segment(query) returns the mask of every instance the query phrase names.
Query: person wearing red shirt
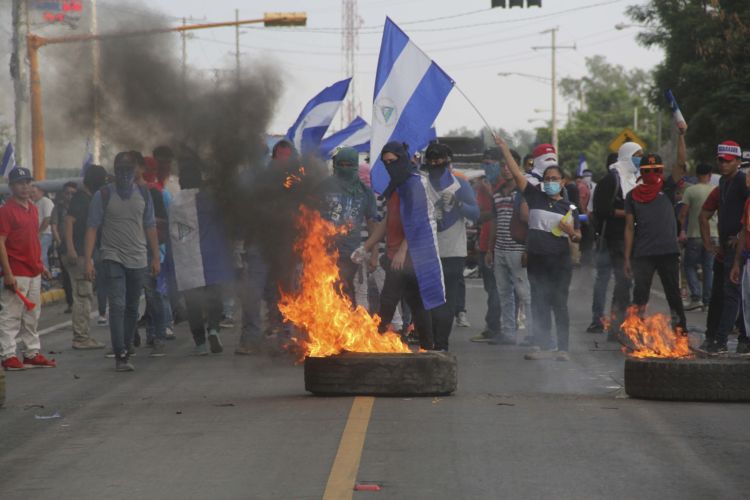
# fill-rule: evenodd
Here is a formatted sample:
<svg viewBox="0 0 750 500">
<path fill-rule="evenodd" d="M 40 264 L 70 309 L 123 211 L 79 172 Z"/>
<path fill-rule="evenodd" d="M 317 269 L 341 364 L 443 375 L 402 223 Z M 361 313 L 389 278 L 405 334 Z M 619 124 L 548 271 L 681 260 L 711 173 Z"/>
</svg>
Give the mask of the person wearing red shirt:
<svg viewBox="0 0 750 500">
<path fill-rule="evenodd" d="M 12 197 L 0 208 L 0 262 L 3 272 L 3 287 L 0 291 L 0 354 L 2 358 L 2 367 L 9 371 L 40 367 L 56 367 L 55 361 L 46 359 L 40 352 L 41 346 L 37 328 L 41 306 L 41 278 L 50 279 L 49 272 L 45 269 L 41 257 L 41 245 L 38 237 L 39 225 L 37 209 L 31 199 L 31 171 L 22 167 L 16 167 L 9 173 L 9 185 Z M 30 310 L 26 309 L 17 292 L 24 295 L 37 306 Z M 23 362 L 16 356 L 17 340 L 23 345 Z"/>
</svg>

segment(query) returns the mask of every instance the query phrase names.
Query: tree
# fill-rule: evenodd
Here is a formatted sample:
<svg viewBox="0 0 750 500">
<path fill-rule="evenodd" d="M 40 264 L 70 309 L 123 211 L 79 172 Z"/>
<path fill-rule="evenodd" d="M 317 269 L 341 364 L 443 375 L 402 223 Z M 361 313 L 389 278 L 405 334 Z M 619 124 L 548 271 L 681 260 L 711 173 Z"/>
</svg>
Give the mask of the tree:
<svg viewBox="0 0 750 500">
<path fill-rule="evenodd" d="M 658 46 L 664 49 L 667 57 L 656 68 L 650 94 L 651 102 L 662 108 L 667 108 L 663 93 L 671 88 L 689 125 L 686 140 L 698 159 L 711 162 L 715 156 L 716 145 L 723 140 L 732 139 L 746 146 L 750 145 L 750 53 L 750 13 L 747 0 L 652 0 L 643 5 L 629 7 L 628 14 L 637 22 L 650 27 L 638 36 L 639 42 L 646 46 Z"/>
<path fill-rule="evenodd" d="M 651 87 L 651 79 L 646 71 L 639 69 L 627 71 L 622 66 L 609 64 L 603 56 L 595 56 L 586 59 L 587 76 L 579 79 L 565 78 L 560 81 L 560 92 L 566 100 L 578 101 L 579 109 L 570 116 L 567 123 L 559 131 L 559 152 L 560 164 L 572 173 L 577 166 L 580 154 L 584 154 L 590 169 L 601 174 L 606 170 L 605 159 L 609 152 L 608 145 L 624 128 L 633 126 L 634 110 L 638 110 L 639 121 L 636 133 L 655 150 L 656 117 L 649 101 L 649 91 Z M 537 130 L 537 143 L 550 142 L 551 134 L 548 127 Z"/>
</svg>

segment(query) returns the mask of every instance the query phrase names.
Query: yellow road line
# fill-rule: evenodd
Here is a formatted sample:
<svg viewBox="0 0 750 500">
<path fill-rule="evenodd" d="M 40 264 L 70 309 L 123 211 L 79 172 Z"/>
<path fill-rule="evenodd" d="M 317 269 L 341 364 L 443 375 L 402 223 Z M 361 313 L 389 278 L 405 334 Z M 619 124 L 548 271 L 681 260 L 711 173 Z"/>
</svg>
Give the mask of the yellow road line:
<svg viewBox="0 0 750 500">
<path fill-rule="evenodd" d="M 374 397 L 355 397 L 342 435 L 337 453 L 328 480 L 323 497 L 324 500 L 344 500 L 352 498 L 361 456 L 374 401 Z"/>
</svg>

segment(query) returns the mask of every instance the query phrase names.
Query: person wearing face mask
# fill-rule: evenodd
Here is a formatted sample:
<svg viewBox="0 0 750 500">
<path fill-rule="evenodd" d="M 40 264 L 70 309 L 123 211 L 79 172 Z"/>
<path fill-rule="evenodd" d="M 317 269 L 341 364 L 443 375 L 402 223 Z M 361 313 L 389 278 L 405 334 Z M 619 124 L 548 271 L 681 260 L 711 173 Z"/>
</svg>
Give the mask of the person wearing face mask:
<svg viewBox="0 0 750 500">
<path fill-rule="evenodd" d="M 686 320 L 680 292 L 679 271 L 680 250 L 678 243 L 677 225 L 672 204 L 667 194 L 663 192 L 664 182 L 663 176 L 664 166 L 660 157 L 655 154 L 646 154 L 640 164 L 640 183 L 627 194 L 625 204 L 626 219 L 624 257 L 624 273 L 629 278 L 634 279 L 633 302 L 643 316 L 649 300 L 650 291 L 654 273 L 658 273 L 671 311 L 673 327 L 686 331 Z"/>
<path fill-rule="evenodd" d="M 490 241 L 492 229 L 495 223 L 493 194 L 503 185 L 504 180 L 501 174 L 500 153 L 498 148 L 486 149 L 483 155 L 482 166 L 485 174 L 478 184 L 476 191 L 476 197 L 480 212 L 478 221 L 480 225 L 479 244 L 479 269 L 483 282 L 483 286 L 487 296 L 487 310 L 485 316 L 485 329 L 479 334 L 471 338 L 471 342 L 488 342 L 500 332 L 500 317 L 501 313 L 500 300 L 493 266 L 487 264 L 487 254 L 494 251 Z"/>
<path fill-rule="evenodd" d="M 459 287 L 467 255 L 467 241 L 465 220 L 476 221 L 479 216 L 479 210 L 473 190 L 466 180 L 452 173 L 450 164 L 452 152 L 445 144 L 431 143 L 425 152 L 426 168 L 429 182 L 427 193 L 436 213 L 438 246 L 444 276 L 446 295 L 446 304 L 436 309 L 432 313 L 436 349 L 447 350 L 454 317 L 458 312 Z"/>
<path fill-rule="evenodd" d="M 393 141 L 385 145 L 381 153 L 381 159 L 390 177 L 389 183 L 382 195 L 386 202 L 386 217 L 375 229 L 363 246 L 355 252 L 362 255 L 372 251 L 384 237 L 386 242 L 386 255 L 384 260 L 386 275 L 380 298 L 380 331 L 386 331 L 392 321 L 397 306 L 403 297 L 410 308 L 421 348 L 433 351 L 436 347 L 433 333 L 431 310 L 441 307 L 446 302 L 442 268 L 437 247 L 437 227 L 433 205 L 429 202 L 427 194 L 429 181 L 418 173 L 416 165 L 412 163 L 407 144 Z"/>
<path fill-rule="evenodd" d="M 610 315 L 611 321 L 607 339 L 616 342 L 620 326 L 625 318 L 625 313 L 630 301 L 632 281 L 624 272 L 624 244 L 625 218 L 624 201 L 628 193 L 635 187 L 641 159 L 643 154 L 641 146 L 633 142 L 626 142 L 618 150 L 617 161 L 609 166 L 608 174 L 598 183 L 594 193 L 593 208 L 596 219 L 601 224 L 599 237 L 606 246 L 615 279 Z"/>
<path fill-rule="evenodd" d="M 101 227 L 100 251 L 105 273 L 106 286 L 108 291 L 110 333 L 116 364 L 116 371 L 133 371 L 134 367 L 129 361 L 137 322 L 138 308 L 148 264 L 150 250 L 151 276 L 158 276 L 160 269 L 160 254 L 152 199 L 147 190 L 141 188 L 135 182 L 136 158 L 132 151 L 117 153 L 114 163 L 115 183 L 103 186 L 93 197 L 89 209 L 84 251 L 85 271 L 88 280 L 93 281 L 95 274 L 92 257 L 98 231 Z"/>
<path fill-rule="evenodd" d="M 359 154 L 355 148 L 346 147 L 339 150 L 333 157 L 333 175 L 320 182 L 316 189 L 320 199 L 320 210 L 322 217 L 337 226 L 344 226 L 350 228 L 347 233 L 339 235 L 336 240 L 336 247 L 339 253 L 338 265 L 344 292 L 350 297 L 352 304 L 356 304 L 354 280 L 360 266 L 351 260 L 351 255 L 360 246 L 361 236 L 359 230 L 366 221 L 368 225 L 368 232 L 373 232 L 377 217 L 376 201 L 373 192 L 359 179 Z"/>
<path fill-rule="evenodd" d="M 528 231 L 526 247 L 527 255 L 527 272 L 530 284 L 532 336 L 540 349 L 524 355 L 527 360 L 547 359 L 568 360 L 569 317 L 567 303 L 572 271 L 572 265 L 569 241 L 579 242 L 581 238 L 579 215 L 576 207 L 564 200 L 561 194 L 563 175 L 559 166 L 550 164 L 545 167 L 542 177 L 542 190 L 537 189 L 526 177 L 514 160 L 505 141 L 498 137 L 496 141 L 514 178 L 528 205 L 529 211 Z M 557 331 L 556 347 L 551 335 L 551 314 L 554 314 Z"/>
<path fill-rule="evenodd" d="M 544 172 L 548 166 L 558 166 L 558 159 L 555 147 L 551 144 L 541 144 L 536 146 L 532 152 L 532 159 L 531 168 L 526 170 L 526 177 L 529 183 L 535 186 L 540 185 L 543 181 L 543 176 Z"/>
</svg>

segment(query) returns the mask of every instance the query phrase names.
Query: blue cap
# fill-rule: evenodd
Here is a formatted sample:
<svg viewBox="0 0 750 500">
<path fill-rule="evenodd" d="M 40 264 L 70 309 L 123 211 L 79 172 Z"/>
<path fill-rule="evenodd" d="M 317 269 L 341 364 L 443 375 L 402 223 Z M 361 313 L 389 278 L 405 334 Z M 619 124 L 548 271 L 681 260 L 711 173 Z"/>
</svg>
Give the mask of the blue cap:
<svg viewBox="0 0 750 500">
<path fill-rule="evenodd" d="M 33 178 L 30 170 L 26 168 L 22 167 L 16 167 L 11 170 L 8 176 L 8 180 L 9 184 L 27 180 L 32 180 Z"/>
</svg>

